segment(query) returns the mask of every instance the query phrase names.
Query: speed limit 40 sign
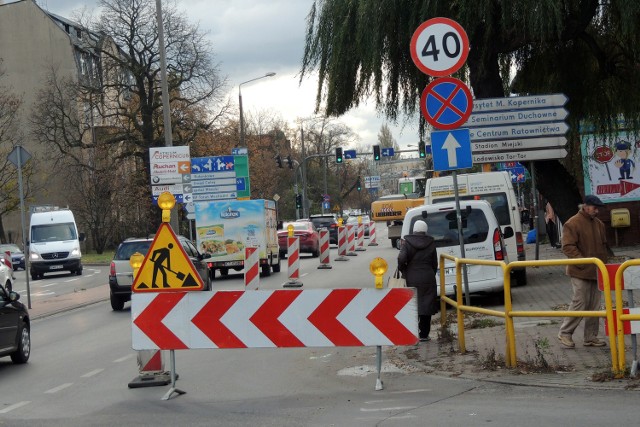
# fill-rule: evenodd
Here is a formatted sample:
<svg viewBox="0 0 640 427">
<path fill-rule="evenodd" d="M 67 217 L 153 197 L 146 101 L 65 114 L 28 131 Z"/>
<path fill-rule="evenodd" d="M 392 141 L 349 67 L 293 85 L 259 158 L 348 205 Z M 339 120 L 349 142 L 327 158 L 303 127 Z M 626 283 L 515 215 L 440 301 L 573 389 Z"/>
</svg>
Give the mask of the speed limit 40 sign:
<svg viewBox="0 0 640 427">
<path fill-rule="evenodd" d="M 447 76 L 455 72 L 463 65 L 467 58 L 469 50 L 469 42 L 467 34 L 458 23 L 450 19 L 442 17 L 436 17 L 428 20 L 421 24 L 414 33 L 411 40 L 411 56 L 416 66 L 424 73 L 436 77 L 442 77 Z"/>
</svg>

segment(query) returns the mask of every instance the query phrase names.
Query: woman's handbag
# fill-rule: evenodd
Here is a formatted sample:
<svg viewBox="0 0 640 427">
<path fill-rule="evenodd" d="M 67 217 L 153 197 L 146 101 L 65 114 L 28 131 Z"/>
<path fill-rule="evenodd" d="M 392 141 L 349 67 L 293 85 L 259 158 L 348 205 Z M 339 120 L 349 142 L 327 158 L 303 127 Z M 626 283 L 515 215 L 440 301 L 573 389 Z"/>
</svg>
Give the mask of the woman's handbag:
<svg viewBox="0 0 640 427">
<path fill-rule="evenodd" d="M 401 288 L 406 287 L 406 281 L 405 279 L 401 277 L 400 272 L 397 268 L 395 272 L 390 278 L 389 278 L 387 287 L 390 288 Z"/>
</svg>

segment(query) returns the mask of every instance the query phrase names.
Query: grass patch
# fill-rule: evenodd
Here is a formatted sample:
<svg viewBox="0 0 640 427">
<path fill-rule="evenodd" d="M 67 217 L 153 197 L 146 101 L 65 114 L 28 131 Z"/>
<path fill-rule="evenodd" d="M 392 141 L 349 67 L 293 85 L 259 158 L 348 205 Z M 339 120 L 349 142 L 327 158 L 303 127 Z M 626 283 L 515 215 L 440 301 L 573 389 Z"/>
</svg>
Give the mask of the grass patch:
<svg viewBox="0 0 640 427">
<path fill-rule="evenodd" d="M 101 254 L 97 254 L 97 253 L 93 251 L 89 252 L 84 252 L 82 256 L 82 260 L 83 264 L 109 264 L 113 258 L 115 251 L 111 250 L 112 251 L 105 251 Z"/>
</svg>

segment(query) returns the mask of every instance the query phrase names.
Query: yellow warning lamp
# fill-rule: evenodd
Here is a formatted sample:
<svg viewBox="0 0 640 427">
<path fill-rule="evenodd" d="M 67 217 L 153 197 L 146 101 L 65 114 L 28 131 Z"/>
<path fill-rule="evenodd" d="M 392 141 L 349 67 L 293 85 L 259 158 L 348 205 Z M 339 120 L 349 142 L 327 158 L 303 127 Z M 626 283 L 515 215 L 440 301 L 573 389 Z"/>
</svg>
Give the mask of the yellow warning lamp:
<svg viewBox="0 0 640 427">
<path fill-rule="evenodd" d="M 358 224 L 362 224 L 362 216 L 358 216 L 357 218 Z"/>
<path fill-rule="evenodd" d="M 383 258 L 377 257 L 371 261 L 370 265 L 370 269 L 371 273 L 375 276 L 375 286 L 378 290 L 383 288 L 383 277 L 385 273 L 386 273 L 388 269 L 388 264 Z"/>
<path fill-rule="evenodd" d="M 133 269 L 133 274 L 134 280 L 137 275 L 138 271 L 142 264 L 144 260 L 145 256 L 139 252 L 135 252 L 135 253 L 131 255 L 129 260 L 130 264 Z"/>
<path fill-rule="evenodd" d="M 294 237 L 294 226 L 291 224 L 290 223 L 287 227 L 288 237 Z"/>
<path fill-rule="evenodd" d="M 338 226 L 341 227 L 343 226 L 343 218 L 338 218 Z"/>
<path fill-rule="evenodd" d="M 171 209 L 175 206 L 176 201 L 174 196 L 169 192 L 163 192 L 158 198 L 158 205 L 162 210 L 162 222 L 166 223 L 170 222 L 170 213 Z"/>
</svg>

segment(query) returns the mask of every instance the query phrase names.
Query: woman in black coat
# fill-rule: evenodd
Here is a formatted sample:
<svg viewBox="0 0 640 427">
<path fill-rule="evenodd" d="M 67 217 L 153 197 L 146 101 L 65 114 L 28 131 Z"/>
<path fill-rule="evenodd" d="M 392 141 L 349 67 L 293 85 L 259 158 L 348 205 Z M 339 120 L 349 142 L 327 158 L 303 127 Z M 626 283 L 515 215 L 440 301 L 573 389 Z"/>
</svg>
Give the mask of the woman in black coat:
<svg viewBox="0 0 640 427">
<path fill-rule="evenodd" d="M 438 260 L 434 238 L 427 235 L 428 226 L 423 220 L 417 220 L 413 227 L 413 234 L 405 236 L 398 258 L 398 268 L 407 282 L 407 286 L 417 288 L 417 292 L 419 323 L 419 333 L 420 341 L 429 341 L 431 317 L 435 312 L 435 299 L 437 294 L 436 271 L 438 267 Z"/>
</svg>

